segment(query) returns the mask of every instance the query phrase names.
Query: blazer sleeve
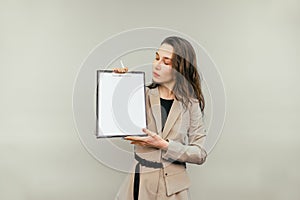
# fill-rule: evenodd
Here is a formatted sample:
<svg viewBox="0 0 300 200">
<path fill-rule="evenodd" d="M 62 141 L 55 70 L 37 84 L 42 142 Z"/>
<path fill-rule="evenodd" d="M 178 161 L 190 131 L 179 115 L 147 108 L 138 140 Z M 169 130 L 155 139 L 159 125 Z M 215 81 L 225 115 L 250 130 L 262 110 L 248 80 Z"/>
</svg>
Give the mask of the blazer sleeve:
<svg viewBox="0 0 300 200">
<path fill-rule="evenodd" d="M 190 110 L 190 126 L 187 133 L 188 139 L 188 145 L 182 143 L 174 140 L 168 139 L 166 140 L 169 142 L 168 149 L 161 154 L 164 159 L 168 159 L 177 160 L 183 162 L 187 162 L 197 164 L 199 165 L 205 162 L 207 155 L 207 153 L 203 146 L 206 136 L 206 130 L 204 126 L 203 118 L 201 110 L 199 105 L 199 101 L 197 99 L 197 103 L 192 103 Z"/>
</svg>

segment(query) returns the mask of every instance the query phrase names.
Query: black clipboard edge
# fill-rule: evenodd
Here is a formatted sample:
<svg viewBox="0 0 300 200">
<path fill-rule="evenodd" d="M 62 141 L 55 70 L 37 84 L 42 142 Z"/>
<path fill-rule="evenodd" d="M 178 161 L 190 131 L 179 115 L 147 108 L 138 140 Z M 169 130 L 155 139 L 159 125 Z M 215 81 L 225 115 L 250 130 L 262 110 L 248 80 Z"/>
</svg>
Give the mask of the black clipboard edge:
<svg viewBox="0 0 300 200">
<path fill-rule="evenodd" d="M 97 140 L 98 139 L 105 138 L 117 138 L 129 136 L 147 136 L 147 134 L 136 134 L 134 135 L 128 134 L 124 135 L 110 135 L 112 136 L 108 135 L 106 136 L 102 135 L 104 136 L 100 135 L 96 135 Z"/>
<path fill-rule="evenodd" d="M 97 139 L 106 138 L 113 138 L 131 136 L 147 136 L 148 134 L 135 134 L 117 135 L 100 135 L 96 134 L 99 132 L 99 118 L 98 107 L 99 109 L 98 100 L 99 100 L 98 98 L 99 80 L 99 75 L 101 72 L 110 73 L 115 73 L 113 70 L 109 69 L 99 69 L 101 70 L 96 70 L 97 75 L 96 76 L 97 80 L 96 81 L 96 130 L 95 134 Z M 137 73 L 141 73 L 143 74 L 144 84 L 144 96 L 145 110 L 146 128 L 148 129 L 147 111 L 146 106 L 146 93 L 145 76 L 145 72 L 143 71 L 129 71 L 125 73 L 130 73 L 136 74 Z M 120 73 L 123 74 L 125 74 L 124 73 Z M 118 74 L 117 72 L 116 74 Z"/>
</svg>

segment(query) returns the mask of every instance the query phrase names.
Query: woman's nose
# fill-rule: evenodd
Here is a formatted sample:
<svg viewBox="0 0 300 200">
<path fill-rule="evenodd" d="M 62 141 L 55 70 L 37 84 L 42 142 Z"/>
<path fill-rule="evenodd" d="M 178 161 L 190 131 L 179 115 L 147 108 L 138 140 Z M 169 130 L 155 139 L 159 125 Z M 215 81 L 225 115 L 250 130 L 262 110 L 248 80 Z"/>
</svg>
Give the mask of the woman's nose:
<svg viewBox="0 0 300 200">
<path fill-rule="evenodd" d="M 161 62 L 163 61 L 160 60 L 155 63 L 155 68 L 158 70 L 162 69 L 161 68 Z"/>
<path fill-rule="evenodd" d="M 156 63 L 155 68 L 156 70 L 160 70 L 161 68 L 160 64 L 158 63 Z"/>
</svg>

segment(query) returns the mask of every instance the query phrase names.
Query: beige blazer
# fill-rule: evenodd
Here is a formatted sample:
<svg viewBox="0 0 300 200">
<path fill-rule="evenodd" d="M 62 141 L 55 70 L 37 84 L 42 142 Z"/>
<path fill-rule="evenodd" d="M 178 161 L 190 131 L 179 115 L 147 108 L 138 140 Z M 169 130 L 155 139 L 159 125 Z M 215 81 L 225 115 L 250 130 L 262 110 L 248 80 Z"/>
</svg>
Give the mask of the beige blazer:
<svg viewBox="0 0 300 200">
<path fill-rule="evenodd" d="M 146 88 L 146 99 L 147 125 L 148 129 L 160 135 L 164 139 L 169 140 L 169 145 L 167 151 L 151 147 L 144 147 L 135 145 L 135 152 L 141 157 L 151 161 L 162 162 L 164 166 L 163 171 L 163 177 L 165 182 L 166 190 L 168 196 L 189 188 L 191 183 L 186 169 L 183 165 L 173 164 L 169 161 L 170 159 L 199 165 L 205 162 L 207 154 L 203 146 L 206 137 L 206 130 L 204 126 L 201 110 L 200 109 L 198 99 L 192 99 L 193 103 L 189 105 L 188 109 L 185 111 L 182 103 L 174 99 L 173 103 L 168 115 L 163 132 L 161 132 L 162 127 L 161 120 L 161 116 L 160 95 L 157 87 L 152 89 Z M 140 187 L 139 196 L 140 194 L 140 199 L 154 199 L 155 195 L 158 190 L 158 181 L 160 177 L 158 169 L 141 166 Z M 132 199 L 133 181 L 134 174 L 131 174 L 126 185 L 125 191 L 121 192 L 119 199 Z"/>
</svg>

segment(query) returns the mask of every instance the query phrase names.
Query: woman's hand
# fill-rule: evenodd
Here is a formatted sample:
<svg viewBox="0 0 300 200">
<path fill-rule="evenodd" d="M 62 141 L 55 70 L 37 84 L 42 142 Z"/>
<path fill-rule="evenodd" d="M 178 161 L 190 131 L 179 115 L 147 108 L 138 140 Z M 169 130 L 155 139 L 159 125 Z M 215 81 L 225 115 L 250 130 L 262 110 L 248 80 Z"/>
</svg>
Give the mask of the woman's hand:
<svg viewBox="0 0 300 200">
<path fill-rule="evenodd" d="M 160 149 L 167 150 L 168 149 L 168 145 L 169 143 L 165 140 L 161 138 L 162 137 L 153 132 L 145 128 L 144 128 L 141 130 L 149 135 L 145 137 L 135 136 L 127 136 L 123 138 L 131 141 L 131 144 L 135 144 L 137 145 L 144 146 L 155 147 Z"/>
<path fill-rule="evenodd" d="M 128 72 L 128 68 L 126 67 L 122 68 L 113 68 L 113 72 L 118 73 L 124 73 Z"/>
</svg>

